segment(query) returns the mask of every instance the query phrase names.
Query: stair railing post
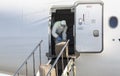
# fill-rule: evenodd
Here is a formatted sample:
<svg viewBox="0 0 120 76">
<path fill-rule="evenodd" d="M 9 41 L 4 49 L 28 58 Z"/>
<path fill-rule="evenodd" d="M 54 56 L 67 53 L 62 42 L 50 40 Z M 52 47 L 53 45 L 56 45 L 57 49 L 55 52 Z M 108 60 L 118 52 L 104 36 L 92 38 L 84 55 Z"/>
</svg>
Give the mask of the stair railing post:
<svg viewBox="0 0 120 76">
<path fill-rule="evenodd" d="M 26 62 L 26 76 L 28 76 L 28 72 L 27 61 Z"/>
<path fill-rule="evenodd" d="M 35 73 L 35 60 L 34 51 L 33 53 L 33 75 L 36 76 Z"/>
</svg>

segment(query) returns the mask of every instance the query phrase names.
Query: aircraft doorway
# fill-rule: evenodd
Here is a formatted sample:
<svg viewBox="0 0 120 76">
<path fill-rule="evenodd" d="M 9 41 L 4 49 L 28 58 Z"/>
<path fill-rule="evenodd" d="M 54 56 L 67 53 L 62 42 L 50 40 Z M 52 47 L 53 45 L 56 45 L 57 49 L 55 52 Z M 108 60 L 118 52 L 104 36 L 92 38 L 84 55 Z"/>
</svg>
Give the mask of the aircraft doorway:
<svg viewBox="0 0 120 76">
<path fill-rule="evenodd" d="M 51 23 L 50 30 L 52 31 L 53 26 L 56 21 L 58 21 L 65 20 L 67 25 L 67 30 L 66 35 L 67 33 L 67 39 L 65 40 L 68 40 L 69 38 L 70 41 L 68 46 L 69 54 L 74 54 L 75 50 L 74 52 L 74 39 L 73 32 L 74 18 L 74 11 L 72 11 L 72 9 L 70 7 L 66 8 L 63 9 L 62 7 L 62 9 L 60 8 L 55 7 L 57 8 L 52 8 L 51 15 Z M 52 35 L 51 33 L 50 38 L 50 51 L 53 56 L 55 53 L 55 39 Z"/>
</svg>

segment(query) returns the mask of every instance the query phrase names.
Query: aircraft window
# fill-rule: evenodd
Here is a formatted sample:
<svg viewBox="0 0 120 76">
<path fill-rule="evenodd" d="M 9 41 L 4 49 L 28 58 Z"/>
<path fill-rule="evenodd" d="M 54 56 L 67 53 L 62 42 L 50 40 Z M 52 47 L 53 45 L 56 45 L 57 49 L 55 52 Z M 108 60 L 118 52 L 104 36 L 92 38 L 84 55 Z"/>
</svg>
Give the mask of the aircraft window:
<svg viewBox="0 0 120 76">
<path fill-rule="evenodd" d="M 111 18 L 110 16 L 109 24 L 111 28 L 116 28 L 118 24 L 118 18 L 114 16 L 112 16 Z"/>
</svg>

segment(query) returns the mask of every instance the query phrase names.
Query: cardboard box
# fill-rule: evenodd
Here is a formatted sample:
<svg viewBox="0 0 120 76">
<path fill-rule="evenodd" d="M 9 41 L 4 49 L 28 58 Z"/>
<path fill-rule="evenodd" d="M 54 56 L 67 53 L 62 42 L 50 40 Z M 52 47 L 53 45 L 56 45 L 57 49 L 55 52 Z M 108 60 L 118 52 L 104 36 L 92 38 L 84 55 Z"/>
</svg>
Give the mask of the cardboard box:
<svg viewBox="0 0 120 76">
<path fill-rule="evenodd" d="M 66 42 L 59 42 L 61 43 L 57 43 L 55 46 L 55 51 L 56 55 L 59 55 L 60 52 L 64 46 Z M 63 56 L 68 56 L 68 53 L 65 52 L 68 52 L 68 45 L 64 51 Z"/>
<path fill-rule="evenodd" d="M 40 65 L 40 76 L 46 76 L 48 72 L 50 69 L 51 65 L 49 64 L 47 65 Z M 48 75 L 51 76 L 56 76 L 56 71 L 54 67 L 51 71 L 52 72 Z"/>
</svg>

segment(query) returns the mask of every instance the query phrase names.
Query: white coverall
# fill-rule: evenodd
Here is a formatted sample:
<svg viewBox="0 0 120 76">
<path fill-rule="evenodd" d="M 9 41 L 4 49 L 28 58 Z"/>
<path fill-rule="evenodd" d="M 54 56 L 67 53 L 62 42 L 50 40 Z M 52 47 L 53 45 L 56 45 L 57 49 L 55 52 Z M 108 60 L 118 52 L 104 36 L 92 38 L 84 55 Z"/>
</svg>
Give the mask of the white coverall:
<svg viewBox="0 0 120 76">
<path fill-rule="evenodd" d="M 52 36 L 57 39 L 62 32 L 62 39 L 65 40 L 66 40 L 66 34 L 67 28 L 66 21 L 64 20 L 60 21 L 55 22 L 55 23 L 52 29 Z M 62 25 L 63 24 L 65 25 Z"/>
</svg>

